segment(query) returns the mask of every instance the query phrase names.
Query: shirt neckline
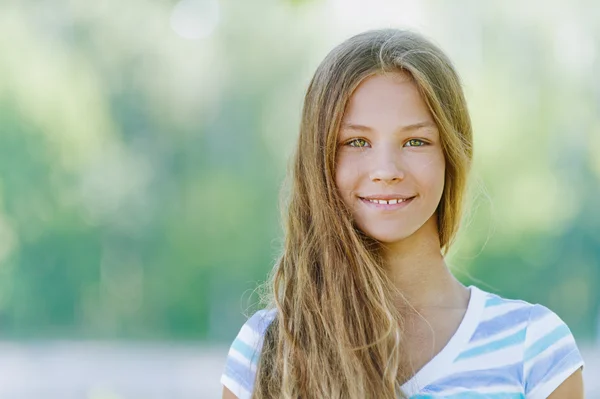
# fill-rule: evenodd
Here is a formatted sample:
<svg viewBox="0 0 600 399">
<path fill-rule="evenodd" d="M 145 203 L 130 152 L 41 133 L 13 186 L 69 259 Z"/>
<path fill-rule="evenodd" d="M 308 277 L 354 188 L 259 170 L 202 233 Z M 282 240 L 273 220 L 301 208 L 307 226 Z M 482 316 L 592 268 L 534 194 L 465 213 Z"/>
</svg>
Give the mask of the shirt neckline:
<svg viewBox="0 0 600 399">
<path fill-rule="evenodd" d="M 441 351 L 427 363 L 410 379 L 402 385 L 402 391 L 410 396 L 416 394 L 425 387 L 441 377 L 447 374 L 448 370 L 453 362 L 460 354 L 462 350 L 468 342 L 476 329 L 482 312 L 485 306 L 485 293 L 476 287 L 472 285 L 467 288 L 470 290 L 470 297 L 465 314 L 455 333 Z"/>
</svg>

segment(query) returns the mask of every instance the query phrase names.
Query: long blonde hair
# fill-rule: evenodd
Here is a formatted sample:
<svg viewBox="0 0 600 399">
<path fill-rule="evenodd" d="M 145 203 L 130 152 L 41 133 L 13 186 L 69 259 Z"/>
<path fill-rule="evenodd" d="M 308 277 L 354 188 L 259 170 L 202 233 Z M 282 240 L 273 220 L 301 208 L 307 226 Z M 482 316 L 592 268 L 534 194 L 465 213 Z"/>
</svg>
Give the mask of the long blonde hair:
<svg viewBox="0 0 600 399">
<path fill-rule="evenodd" d="M 348 101 L 353 92 L 364 79 L 375 74 L 399 71 L 410 74 L 418 87 L 438 126 L 446 163 L 445 187 L 437 212 L 441 249 L 445 255 L 459 228 L 463 200 L 472 157 L 472 128 L 460 82 L 452 64 L 440 49 L 417 33 L 391 29 L 364 32 L 347 40 L 332 50 L 318 67 L 305 95 L 298 143 L 291 173 L 291 188 L 285 221 L 285 241 L 283 251 L 267 283 L 267 303 L 276 310 L 276 316 L 265 333 L 253 395 L 253 399 L 278 398 L 360 398 L 393 399 L 403 395 L 400 387 L 414 372 L 407 363 L 403 347 L 403 316 L 397 303 L 404 297 L 395 288 L 385 272 L 380 245 L 357 229 L 336 188 L 334 177 L 338 131 Z"/>
</svg>

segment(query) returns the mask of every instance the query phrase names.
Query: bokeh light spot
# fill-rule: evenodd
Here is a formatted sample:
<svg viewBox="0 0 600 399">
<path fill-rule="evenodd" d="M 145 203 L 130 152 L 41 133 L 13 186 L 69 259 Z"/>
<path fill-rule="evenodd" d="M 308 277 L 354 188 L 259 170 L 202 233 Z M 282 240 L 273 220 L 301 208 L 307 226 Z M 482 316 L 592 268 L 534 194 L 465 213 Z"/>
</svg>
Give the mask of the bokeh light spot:
<svg viewBox="0 0 600 399">
<path fill-rule="evenodd" d="M 208 37 L 214 32 L 219 20 L 219 5 L 217 0 L 182 0 L 174 6 L 170 20 L 172 29 L 180 36 L 187 39 L 200 39 Z"/>
</svg>

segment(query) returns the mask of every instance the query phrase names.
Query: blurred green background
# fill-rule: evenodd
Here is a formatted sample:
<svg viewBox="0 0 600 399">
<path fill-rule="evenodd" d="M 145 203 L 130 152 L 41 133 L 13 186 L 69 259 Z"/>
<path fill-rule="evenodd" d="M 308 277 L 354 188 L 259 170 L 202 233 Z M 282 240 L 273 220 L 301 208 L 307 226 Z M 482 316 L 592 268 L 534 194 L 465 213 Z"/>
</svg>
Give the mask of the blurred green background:
<svg viewBox="0 0 600 399">
<path fill-rule="evenodd" d="M 201 0 L 3 1 L 0 7 L 0 336 L 9 340 L 38 339 L 230 342 L 256 304 L 255 285 L 264 279 L 280 249 L 279 191 L 298 129 L 302 97 L 316 66 L 332 47 L 349 36 L 366 29 L 389 26 L 413 28 L 430 37 L 448 53 L 462 77 L 475 128 L 475 179 L 486 187 L 473 204 L 472 215 L 450 260 L 459 279 L 506 296 L 542 303 L 561 315 L 581 342 L 594 342 L 599 337 L 600 291 L 600 37 L 600 7 L 595 0 L 552 2 L 501 1 L 265 0 Z"/>
</svg>

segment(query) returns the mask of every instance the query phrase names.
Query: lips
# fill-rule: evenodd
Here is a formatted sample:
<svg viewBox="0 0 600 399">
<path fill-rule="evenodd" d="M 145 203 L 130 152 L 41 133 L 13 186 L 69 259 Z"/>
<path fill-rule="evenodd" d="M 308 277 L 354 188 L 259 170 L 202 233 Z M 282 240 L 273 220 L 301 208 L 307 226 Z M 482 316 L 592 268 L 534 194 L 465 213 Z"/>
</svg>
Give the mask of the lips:
<svg viewBox="0 0 600 399">
<path fill-rule="evenodd" d="M 387 196 L 388 198 L 382 196 L 372 197 L 358 197 L 362 202 L 367 205 L 376 208 L 390 210 L 399 209 L 409 205 L 416 196 L 408 197 L 400 197 L 402 196 L 395 197 Z"/>
<path fill-rule="evenodd" d="M 384 199 L 376 198 L 362 198 L 361 196 L 361 199 L 377 204 L 390 204 L 390 205 L 409 201 L 410 200 L 415 197 L 401 198 Z"/>
</svg>

